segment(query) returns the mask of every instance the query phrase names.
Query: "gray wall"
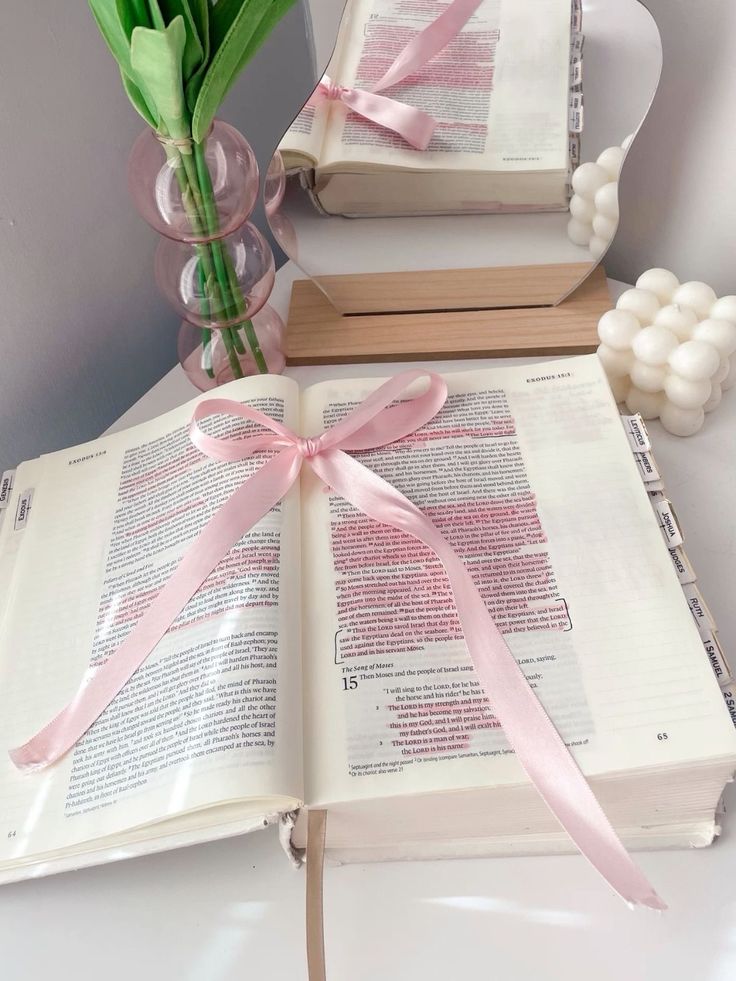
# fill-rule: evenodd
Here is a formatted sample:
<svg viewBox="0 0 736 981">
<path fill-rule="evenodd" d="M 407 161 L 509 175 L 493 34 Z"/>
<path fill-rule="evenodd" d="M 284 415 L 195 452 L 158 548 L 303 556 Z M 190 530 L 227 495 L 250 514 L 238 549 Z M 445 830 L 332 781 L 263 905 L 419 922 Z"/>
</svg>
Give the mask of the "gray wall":
<svg viewBox="0 0 736 981">
<path fill-rule="evenodd" d="M 84 0 L 25 0 L 7 5 L 0 37 L 0 470 L 39 453 L 97 436 L 175 363 L 178 320 L 156 291 L 152 263 L 156 235 L 135 212 L 126 191 L 126 157 L 143 124 L 124 96 L 115 64 L 105 47 Z M 308 92 L 312 72 L 301 5 L 292 9 L 230 93 L 221 114 L 247 135 L 263 164 Z M 264 229 L 262 212 L 254 220 Z"/>
</svg>

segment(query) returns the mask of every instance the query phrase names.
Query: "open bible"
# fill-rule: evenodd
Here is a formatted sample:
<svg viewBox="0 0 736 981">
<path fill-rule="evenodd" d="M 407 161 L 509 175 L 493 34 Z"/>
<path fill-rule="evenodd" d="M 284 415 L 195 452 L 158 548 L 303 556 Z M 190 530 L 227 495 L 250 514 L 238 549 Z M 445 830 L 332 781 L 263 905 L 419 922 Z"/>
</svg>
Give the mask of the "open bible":
<svg viewBox="0 0 736 981">
<path fill-rule="evenodd" d="M 46 770 L 21 773 L 0 754 L 0 882 L 243 833 L 314 806 L 328 809 L 327 854 L 339 860 L 541 852 L 567 849 L 570 844 L 527 780 L 473 672 L 446 579 L 434 553 L 411 537 L 371 520 L 321 483 L 306 465 L 299 484 L 231 549 L 128 684 L 66 757 Z M 592 357 L 448 375 L 449 399 L 429 424 L 388 446 L 354 455 L 405 494 L 431 518 L 466 564 L 521 668 L 581 767 L 625 843 L 633 847 L 705 845 L 713 839 L 722 787 L 736 768 L 736 708 L 714 624 L 700 596 L 639 419 L 623 426 L 598 359 Z M 0 534 L 0 744 L 5 750 L 25 740 L 70 699 L 84 673 L 112 655 L 160 589 L 207 520 L 263 459 L 218 463 L 196 451 L 187 434 L 193 407 L 201 398 L 144 425 L 23 464 L 3 481 L 4 519 Z M 232 382 L 217 395 L 248 403 L 305 435 L 331 427 L 376 386 L 375 380 L 325 382 L 300 392 L 293 379 L 267 376 Z M 253 424 L 217 414 L 201 424 L 212 434 L 253 432 Z M 301 815 L 292 833 L 295 847 L 305 842 Z"/>
<path fill-rule="evenodd" d="M 569 0 L 483 0 L 461 31 L 429 62 L 381 94 L 430 114 L 439 123 L 426 150 L 415 149 L 396 133 L 373 122 L 334 98 L 311 100 L 288 130 L 279 147 L 288 170 L 303 169 L 317 205 L 327 213 L 366 216 L 567 209 L 569 169 L 575 162 L 582 119 L 580 5 Z M 445 7 L 414 0 L 349 0 L 327 76 L 334 84 L 369 92 L 402 51 Z"/>
</svg>

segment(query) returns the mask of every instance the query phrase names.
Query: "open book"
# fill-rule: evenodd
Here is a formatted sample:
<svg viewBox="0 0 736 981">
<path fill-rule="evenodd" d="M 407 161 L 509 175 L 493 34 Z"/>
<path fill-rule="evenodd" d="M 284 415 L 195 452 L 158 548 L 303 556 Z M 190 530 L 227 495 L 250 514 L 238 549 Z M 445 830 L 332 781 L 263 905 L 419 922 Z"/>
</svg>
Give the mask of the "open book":
<svg viewBox="0 0 736 981">
<path fill-rule="evenodd" d="M 423 110 L 439 121 L 427 150 L 414 150 L 400 136 L 369 121 L 334 99 L 304 108 L 279 145 L 287 170 L 302 169 L 313 172 L 312 191 L 319 206 L 328 213 L 351 215 L 384 215 L 567 209 L 569 168 L 577 143 L 568 130 L 580 128 L 581 37 L 579 33 L 579 5 L 574 5 L 571 33 L 571 0 L 484 0 L 457 37 L 423 67 L 382 94 Z M 326 72 L 332 82 L 369 91 L 409 42 L 445 8 L 417 0 L 348 0 L 332 60 Z M 575 123 L 570 114 L 571 89 L 575 89 Z"/>
<path fill-rule="evenodd" d="M 47 770 L 21 774 L 4 751 L 24 741 L 70 699 L 86 669 L 109 656 L 141 615 L 206 521 L 263 458 L 223 464 L 202 456 L 188 440 L 192 402 L 144 425 L 23 464 L 15 471 L 0 535 L 0 881 L 8 881 L 249 831 L 305 806 L 328 807 L 328 853 L 339 859 L 561 850 L 569 844 L 521 771 L 474 676 L 444 575 L 433 553 L 412 538 L 371 520 L 323 487 L 305 464 L 299 485 L 232 549 L 114 702 L 66 757 Z M 629 428 L 639 454 L 635 457 L 598 360 L 590 356 L 543 364 L 448 375 L 449 399 L 436 417 L 410 437 L 356 456 L 422 507 L 463 557 L 518 661 L 627 844 L 643 846 L 706 844 L 713 838 L 719 794 L 736 767 L 736 731 L 729 715 L 729 672 L 686 560 L 639 421 Z M 217 395 L 249 403 L 304 434 L 321 433 L 378 384 L 373 380 L 324 382 L 300 392 L 294 380 L 267 375 L 230 383 Z M 216 434 L 249 424 L 218 415 L 201 424 Z M 303 845 L 301 820 L 293 840 Z"/>
</svg>

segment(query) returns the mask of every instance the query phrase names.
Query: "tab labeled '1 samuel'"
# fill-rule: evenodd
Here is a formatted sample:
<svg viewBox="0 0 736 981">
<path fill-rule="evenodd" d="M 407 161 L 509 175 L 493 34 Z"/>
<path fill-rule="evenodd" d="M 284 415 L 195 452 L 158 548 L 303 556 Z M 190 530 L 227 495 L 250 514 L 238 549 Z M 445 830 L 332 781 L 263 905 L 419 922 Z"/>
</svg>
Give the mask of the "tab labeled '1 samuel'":
<svg viewBox="0 0 736 981">
<path fill-rule="evenodd" d="M 715 633 L 709 632 L 702 634 L 703 644 L 714 672 L 720 686 L 731 685 L 732 679 L 731 670 Z"/>
</svg>

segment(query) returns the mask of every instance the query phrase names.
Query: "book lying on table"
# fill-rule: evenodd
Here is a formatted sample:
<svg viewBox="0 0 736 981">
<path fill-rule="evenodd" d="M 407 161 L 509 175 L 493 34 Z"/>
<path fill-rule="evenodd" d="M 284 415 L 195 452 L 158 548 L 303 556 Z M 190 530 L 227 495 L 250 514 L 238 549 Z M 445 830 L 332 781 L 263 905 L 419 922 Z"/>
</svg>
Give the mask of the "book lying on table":
<svg viewBox="0 0 736 981">
<path fill-rule="evenodd" d="M 196 451 L 187 434 L 193 406 L 207 395 L 143 425 L 22 464 L 4 483 L 5 518 L 0 533 L 0 881 L 10 881 L 239 834 L 309 807 L 328 809 L 327 855 L 339 860 L 548 852 L 571 847 L 512 754 L 473 671 L 444 573 L 433 552 L 413 538 L 367 517 L 322 485 L 306 465 L 299 483 L 228 553 L 110 707 L 61 761 L 45 770 L 19 773 L 6 754 L 42 726 L 69 700 L 88 667 L 109 658 L 146 609 L 208 519 L 263 459 L 218 463 Z M 622 421 L 595 355 L 549 363 L 448 374 L 449 397 L 436 417 L 408 438 L 355 456 L 413 500 L 443 532 L 468 567 L 511 650 L 626 844 L 633 847 L 707 845 L 714 837 L 721 791 L 736 769 L 736 732 L 729 713 L 730 675 L 707 608 L 699 594 L 640 419 Z M 264 376 L 232 382 L 216 395 L 248 403 L 300 433 L 315 434 L 332 425 L 377 386 L 376 380 L 322 382 L 303 391 L 288 377 Z M 212 435 L 254 425 L 217 415 L 206 421 Z M 297 848 L 305 843 L 301 815 L 292 834 Z"/>
<path fill-rule="evenodd" d="M 567 210 L 570 155 L 576 156 L 578 139 L 570 130 L 580 131 L 582 100 L 580 89 L 582 38 L 579 32 L 579 4 L 574 4 L 571 30 L 571 0 L 484 0 L 459 34 L 423 67 L 382 94 L 427 112 L 439 122 L 428 148 L 415 150 L 397 134 L 374 124 L 335 99 L 305 106 L 279 145 L 287 170 L 306 170 L 316 204 L 327 213 L 370 216 L 518 210 Z M 439 9 L 420 0 L 349 0 L 327 76 L 341 86 L 370 90 L 412 38 L 436 17 Z"/>
</svg>

